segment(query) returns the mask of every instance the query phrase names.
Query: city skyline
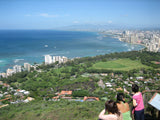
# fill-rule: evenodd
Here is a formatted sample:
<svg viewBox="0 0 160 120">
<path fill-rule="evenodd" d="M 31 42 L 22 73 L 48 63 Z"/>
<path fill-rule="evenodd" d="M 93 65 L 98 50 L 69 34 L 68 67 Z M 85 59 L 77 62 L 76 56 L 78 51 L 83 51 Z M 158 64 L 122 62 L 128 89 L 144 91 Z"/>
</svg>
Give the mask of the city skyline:
<svg viewBox="0 0 160 120">
<path fill-rule="evenodd" d="M 112 25 L 137 26 L 150 26 L 159 27 L 160 23 L 160 13 L 159 15 L 160 7 L 159 9 L 160 1 L 158 0 L 118 0 L 120 1 L 114 0 L 83 0 L 79 1 L 71 0 L 66 1 L 64 0 L 36 0 L 35 1 L 29 0 L 25 1 L 19 0 L 6 0 L 4 1 L 0 1 L 0 12 L 1 16 L 0 23 L 0 29 L 54 29 L 60 27 L 70 26 L 72 25 L 91 24 L 95 25 L 96 24 L 103 25 L 107 24 Z"/>
</svg>

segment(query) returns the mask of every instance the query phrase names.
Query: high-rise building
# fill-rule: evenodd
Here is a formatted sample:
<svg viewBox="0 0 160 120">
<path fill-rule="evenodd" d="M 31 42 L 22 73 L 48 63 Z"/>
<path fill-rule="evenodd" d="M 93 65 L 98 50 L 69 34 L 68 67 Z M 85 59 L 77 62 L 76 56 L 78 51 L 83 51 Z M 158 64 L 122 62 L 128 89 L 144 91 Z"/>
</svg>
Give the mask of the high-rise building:
<svg viewBox="0 0 160 120">
<path fill-rule="evenodd" d="M 50 64 L 54 61 L 52 61 L 52 57 L 49 55 L 45 55 L 45 64 Z"/>
<path fill-rule="evenodd" d="M 29 63 L 24 63 L 24 67 L 26 71 L 27 70 L 29 73 L 31 66 Z"/>
<path fill-rule="evenodd" d="M 63 56 L 62 59 L 63 59 L 63 63 L 67 62 L 68 61 L 67 57 Z"/>
<path fill-rule="evenodd" d="M 123 36 L 124 37 L 129 36 L 130 32 L 129 34 L 129 31 L 123 31 L 122 37 Z"/>
<path fill-rule="evenodd" d="M 63 63 L 67 62 L 68 58 L 67 60 L 67 57 L 63 56 L 64 57 L 58 56 L 53 56 L 53 60 L 52 57 L 50 55 L 46 55 L 45 58 L 45 64 L 49 64 L 57 62 L 59 63 Z"/>
<path fill-rule="evenodd" d="M 60 56 L 53 56 L 53 63 L 55 63 L 57 61 L 60 63 L 64 62 L 63 61 L 62 57 Z"/>
<path fill-rule="evenodd" d="M 59 56 L 53 56 L 53 63 L 56 63 L 54 62 L 59 61 Z"/>
<path fill-rule="evenodd" d="M 22 67 L 19 65 L 15 65 L 14 67 L 13 65 L 13 69 L 14 73 L 21 72 L 22 71 Z"/>
<path fill-rule="evenodd" d="M 11 76 L 14 72 L 14 70 L 12 69 L 7 69 L 6 74 L 8 75 L 6 76 Z"/>
</svg>

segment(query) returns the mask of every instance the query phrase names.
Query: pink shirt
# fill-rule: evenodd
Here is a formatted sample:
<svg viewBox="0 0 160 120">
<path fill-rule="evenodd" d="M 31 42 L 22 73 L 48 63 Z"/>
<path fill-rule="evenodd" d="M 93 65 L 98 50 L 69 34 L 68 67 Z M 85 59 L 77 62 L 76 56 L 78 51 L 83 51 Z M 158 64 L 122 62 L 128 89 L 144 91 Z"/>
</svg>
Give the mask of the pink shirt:
<svg viewBox="0 0 160 120">
<path fill-rule="evenodd" d="M 137 93 L 139 94 L 133 95 L 133 99 L 135 99 L 137 104 L 137 106 L 135 108 L 136 111 L 140 111 L 140 110 L 144 109 L 143 99 L 142 94 L 141 92 Z"/>
</svg>

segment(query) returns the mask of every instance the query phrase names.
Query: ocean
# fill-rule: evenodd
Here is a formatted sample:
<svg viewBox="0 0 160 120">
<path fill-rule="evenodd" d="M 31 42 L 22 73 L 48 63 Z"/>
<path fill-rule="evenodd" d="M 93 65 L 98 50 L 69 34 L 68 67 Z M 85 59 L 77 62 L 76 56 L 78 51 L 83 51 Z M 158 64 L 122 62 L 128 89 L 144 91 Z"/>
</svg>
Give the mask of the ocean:
<svg viewBox="0 0 160 120">
<path fill-rule="evenodd" d="M 139 50 L 145 47 L 140 45 L 135 45 L 119 41 L 118 39 L 110 37 L 103 37 L 103 35 L 96 32 L 88 32 L 66 31 L 44 30 L 0 30 L 0 73 L 2 72 L 6 72 L 6 69 L 11 68 L 15 65 L 23 65 L 23 63 L 27 62 L 31 64 L 36 63 L 40 63 L 44 62 L 44 55 L 48 54 L 54 56 L 65 56 L 71 59 L 71 58 L 80 57 L 93 56 L 106 54 L 116 52 L 128 51 L 135 50 Z"/>
</svg>

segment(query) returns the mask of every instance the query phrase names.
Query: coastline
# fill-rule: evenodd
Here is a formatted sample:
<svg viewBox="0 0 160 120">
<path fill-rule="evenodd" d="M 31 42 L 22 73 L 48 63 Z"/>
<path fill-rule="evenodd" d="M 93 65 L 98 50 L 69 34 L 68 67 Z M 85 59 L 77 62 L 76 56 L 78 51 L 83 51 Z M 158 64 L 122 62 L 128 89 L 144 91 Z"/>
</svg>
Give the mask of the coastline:
<svg viewBox="0 0 160 120">
<path fill-rule="evenodd" d="M 128 51 L 125 47 L 121 48 L 118 48 L 116 47 L 120 45 L 118 44 L 119 45 L 112 44 L 112 41 L 114 40 L 110 40 L 107 38 L 114 38 L 114 34 L 109 34 L 109 36 L 106 36 L 107 41 L 105 40 L 103 40 L 101 41 L 102 33 L 97 35 L 98 32 L 89 32 L 84 31 L 85 34 L 82 33 L 84 32 L 81 32 L 77 34 L 77 32 L 76 30 L 76 34 L 72 34 L 75 35 L 71 37 L 65 36 L 62 37 L 67 37 L 65 38 L 67 39 L 62 41 L 65 45 L 60 44 L 59 46 L 55 43 L 56 41 L 51 42 L 46 40 L 44 44 L 37 44 L 35 41 L 36 45 L 35 48 L 40 47 L 43 52 L 42 55 L 39 52 L 37 55 L 36 51 L 34 51 L 34 55 L 26 55 L 28 56 L 19 55 L 17 58 L 16 56 L 12 57 L 8 56 L 5 65 L 7 67 L 1 66 L 0 72 L 4 72 L 8 69 L 6 68 L 11 68 L 15 65 L 20 65 L 24 63 L 22 62 L 27 62 L 31 64 L 35 62 L 37 63 L 41 63 L 44 61 L 43 56 L 45 54 L 50 54 L 56 56 L 65 56 L 69 58 L 84 57 L 89 56 L 93 56 L 107 54 L 111 53 L 111 51 L 114 52 Z M 62 31 L 52 31 L 54 32 L 49 31 L 49 33 L 53 35 L 49 38 L 52 39 L 60 39 L 57 37 L 52 36 Z M 32 35 L 36 36 L 38 35 L 36 31 L 27 31 L 27 33 L 35 33 Z M 73 38 L 76 40 L 72 41 L 72 44 L 67 41 L 66 40 L 70 40 L 72 37 L 73 40 Z M 89 38 L 87 42 L 87 45 L 85 39 L 86 37 Z M 38 36 L 37 40 L 44 42 L 42 41 L 44 40 L 39 40 L 40 39 Z M 66 35 L 66 33 L 67 32 L 63 31 L 64 35 Z M 19 31 L 17 31 L 17 36 L 19 35 Z M 53 48 L 52 48 L 49 46 L 57 46 Z M 78 45 L 79 49 L 74 46 Z M 26 34 L 23 30 L 23 34 L 26 35 Z M 82 35 L 82 37 L 77 37 L 80 35 Z M 70 47 L 73 47 L 73 49 L 68 48 Z M 46 35 L 42 36 L 44 37 L 48 36 Z M 79 42 L 79 40 L 82 40 L 82 42 Z M 97 43 L 100 43 L 98 47 Z M 83 47 L 84 45 L 85 43 L 86 45 L 85 47 Z M 48 47 L 45 47 L 45 45 L 48 45 Z M 68 31 L 67 34 L 70 34 Z M 47 33 L 48 33 L 47 31 L 44 32 Z M 95 40 L 93 43 L 93 39 Z M 84 43 L 82 43 L 83 41 L 84 39 Z M 87 46 L 88 44 L 90 46 Z M 80 48 L 82 46 L 83 48 Z M 49 53 L 44 53 L 47 52 Z M 103 37 L 105 37 L 104 35 Z M 118 40 L 120 40 L 119 38 Z M 32 42 L 31 40 L 30 42 Z M 60 50 L 61 48 L 61 52 Z M 1 64 L 3 64 L 2 62 Z M 95 34 L 92 34 L 93 33 Z M 24 38 L 25 40 L 25 37 Z M 109 46 L 111 47 L 108 47 Z"/>
<path fill-rule="evenodd" d="M 109 34 L 110 37 L 118 39 L 119 41 L 123 42 L 134 45 L 140 45 L 146 47 L 142 49 L 144 49 L 148 47 L 147 46 L 143 44 L 139 43 L 132 43 L 124 41 L 121 40 L 121 38 L 116 36 L 116 37 L 113 35 L 115 34 Z M 102 33 L 99 34 L 103 34 L 103 37 L 108 37 L 108 34 Z"/>
<path fill-rule="evenodd" d="M 147 48 L 147 46 L 143 44 L 139 43 L 135 43 L 125 42 L 131 44 L 140 45 L 145 46 L 143 47 Z M 113 37 L 116 38 L 120 41 L 123 42 L 124 42 L 126 41 L 122 41 L 120 37 Z"/>
</svg>

